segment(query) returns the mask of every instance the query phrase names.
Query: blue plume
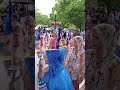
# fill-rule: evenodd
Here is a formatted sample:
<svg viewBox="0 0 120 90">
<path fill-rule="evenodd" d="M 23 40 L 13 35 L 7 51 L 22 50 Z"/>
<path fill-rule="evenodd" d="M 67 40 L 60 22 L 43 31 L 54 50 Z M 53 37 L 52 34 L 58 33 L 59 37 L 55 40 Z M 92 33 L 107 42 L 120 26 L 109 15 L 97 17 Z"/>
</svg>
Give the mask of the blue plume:
<svg viewBox="0 0 120 90">
<path fill-rule="evenodd" d="M 5 20 L 5 27 L 4 34 L 7 35 L 11 34 L 12 30 L 13 30 L 12 25 L 12 17 L 13 11 L 12 2 L 10 0 L 9 3 L 8 13 Z"/>
</svg>

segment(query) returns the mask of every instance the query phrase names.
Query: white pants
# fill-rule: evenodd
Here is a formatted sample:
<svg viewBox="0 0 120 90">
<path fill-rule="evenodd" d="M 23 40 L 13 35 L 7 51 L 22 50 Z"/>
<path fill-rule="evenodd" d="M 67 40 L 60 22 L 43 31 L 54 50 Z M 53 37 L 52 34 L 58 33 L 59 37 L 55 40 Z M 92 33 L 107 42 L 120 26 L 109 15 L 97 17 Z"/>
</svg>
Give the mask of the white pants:
<svg viewBox="0 0 120 90">
<path fill-rule="evenodd" d="M 42 84 L 44 85 L 38 85 L 39 89 L 40 90 L 48 90 L 46 84 Z"/>
</svg>

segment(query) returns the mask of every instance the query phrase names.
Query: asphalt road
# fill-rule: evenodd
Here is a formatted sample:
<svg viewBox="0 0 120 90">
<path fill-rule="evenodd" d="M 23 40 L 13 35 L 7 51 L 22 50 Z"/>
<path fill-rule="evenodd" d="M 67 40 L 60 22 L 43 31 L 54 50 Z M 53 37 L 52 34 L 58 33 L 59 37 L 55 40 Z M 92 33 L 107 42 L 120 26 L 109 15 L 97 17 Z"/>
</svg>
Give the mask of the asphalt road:
<svg viewBox="0 0 120 90">
<path fill-rule="evenodd" d="M 0 90 L 10 90 L 9 88 L 10 80 L 11 82 L 11 77 L 12 76 L 8 75 L 7 67 L 6 69 L 5 65 L 3 61 L 5 60 L 0 59 Z M 14 84 L 15 90 L 24 90 L 23 87 L 24 87 L 23 83 L 22 78 L 20 78 L 16 80 Z M 16 77 L 20 75 L 19 71 L 16 73 Z"/>
</svg>

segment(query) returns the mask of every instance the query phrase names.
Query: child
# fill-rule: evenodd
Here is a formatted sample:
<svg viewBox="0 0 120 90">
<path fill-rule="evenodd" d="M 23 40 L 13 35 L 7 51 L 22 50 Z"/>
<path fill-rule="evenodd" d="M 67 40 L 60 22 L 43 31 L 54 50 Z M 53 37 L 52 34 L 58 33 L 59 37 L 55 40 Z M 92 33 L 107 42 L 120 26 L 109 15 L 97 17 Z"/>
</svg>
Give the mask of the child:
<svg viewBox="0 0 120 90">
<path fill-rule="evenodd" d="M 66 40 L 63 38 L 62 38 L 59 43 L 59 45 L 61 48 L 66 46 Z"/>
<path fill-rule="evenodd" d="M 43 74 L 45 73 L 42 72 L 43 64 L 42 66 L 41 61 L 40 59 L 39 63 L 38 67 L 39 65 L 38 78 L 38 82 L 39 90 L 48 90 L 46 85 L 43 79 L 44 75 Z"/>
<path fill-rule="evenodd" d="M 45 51 L 45 54 L 47 55 L 44 56 L 45 64 L 48 64 L 48 66 L 46 65 L 48 67 L 44 68 L 43 72 L 45 73 L 44 76 L 44 80 L 47 86 L 48 90 L 75 90 L 73 86 L 72 81 L 67 70 L 65 69 L 64 64 L 64 57 L 67 51 L 66 48 L 63 48 L 59 49 L 50 49 Z"/>
</svg>

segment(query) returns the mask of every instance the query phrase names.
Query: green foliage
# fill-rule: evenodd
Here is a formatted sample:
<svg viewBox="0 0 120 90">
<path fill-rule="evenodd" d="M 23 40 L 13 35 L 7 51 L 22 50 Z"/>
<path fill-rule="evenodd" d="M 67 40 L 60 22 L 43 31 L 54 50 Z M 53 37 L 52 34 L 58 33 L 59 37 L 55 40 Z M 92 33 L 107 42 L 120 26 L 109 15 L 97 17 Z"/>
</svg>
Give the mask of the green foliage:
<svg viewBox="0 0 120 90">
<path fill-rule="evenodd" d="M 4 2 L 2 1 L 4 0 L 0 0 L 0 3 Z"/>
<path fill-rule="evenodd" d="M 98 7 L 98 0 L 85 0 L 85 5 L 87 6 L 91 5 L 95 5 L 96 6 L 97 5 Z"/>
<path fill-rule="evenodd" d="M 35 11 L 35 19 L 36 25 L 40 24 L 45 25 L 49 25 L 49 19 L 47 15 L 42 15 L 38 10 L 37 8 Z"/>
<path fill-rule="evenodd" d="M 7 12 L 6 8 L 0 8 L 0 13 L 2 14 L 7 13 Z"/>
<path fill-rule="evenodd" d="M 89 0 L 84 1 L 86 2 L 86 5 L 90 5 L 89 4 L 91 5 L 91 2 L 93 6 L 94 5 L 98 7 L 104 7 L 102 8 L 107 7 L 108 10 L 111 10 L 113 8 L 120 8 L 120 3 L 119 5 L 120 1 L 120 0 L 91 0 L 93 1 Z"/>
<path fill-rule="evenodd" d="M 85 20 L 84 15 L 85 17 L 84 13 L 85 7 L 83 2 L 81 1 L 82 2 L 78 1 L 80 2 L 71 2 L 67 7 L 66 13 L 67 17 L 70 22 L 71 23 L 75 25 L 77 27 L 75 28 L 82 29 L 84 25 L 84 18 Z"/>
<path fill-rule="evenodd" d="M 116 8 L 120 8 L 120 0 L 115 0 L 113 3 L 113 7 Z"/>
<path fill-rule="evenodd" d="M 61 26 L 64 28 L 73 28 L 71 27 L 75 28 L 80 29 L 80 30 L 85 27 L 84 20 L 85 20 L 85 16 L 84 13 L 85 15 L 84 9 L 85 11 L 85 6 L 94 5 L 92 6 L 107 8 L 108 12 L 112 7 L 116 8 L 120 8 L 120 0 L 58 0 L 58 4 L 57 2 L 53 8 L 52 7 L 52 12 L 50 13 L 50 17 L 49 19 L 47 15 L 43 15 L 40 13 L 39 12 L 36 8 L 35 13 L 35 18 L 36 24 L 42 24 L 49 25 L 50 22 L 54 22 L 55 20 L 55 16 L 54 14 L 55 10 L 57 11 L 56 16 L 56 20 L 57 22 L 61 22 Z"/>
<path fill-rule="evenodd" d="M 57 2 L 56 5 L 53 7 L 52 12 L 50 15 L 50 21 L 54 21 L 55 17 L 54 13 L 55 9 L 57 12 L 56 16 L 56 20 L 59 22 L 61 22 L 61 26 L 64 28 L 75 27 L 79 29 L 80 29 L 84 27 L 84 14 L 85 4 L 85 0 L 58 0 L 58 4 Z"/>
</svg>

